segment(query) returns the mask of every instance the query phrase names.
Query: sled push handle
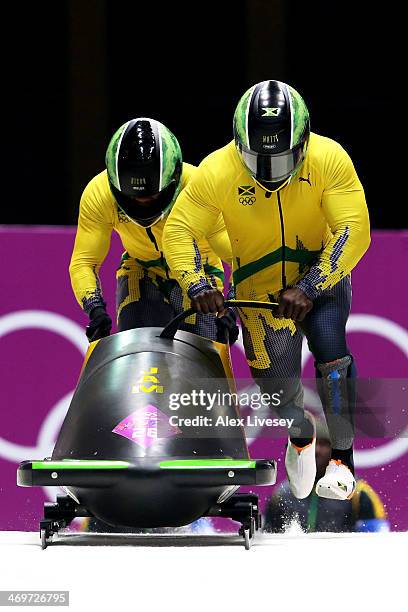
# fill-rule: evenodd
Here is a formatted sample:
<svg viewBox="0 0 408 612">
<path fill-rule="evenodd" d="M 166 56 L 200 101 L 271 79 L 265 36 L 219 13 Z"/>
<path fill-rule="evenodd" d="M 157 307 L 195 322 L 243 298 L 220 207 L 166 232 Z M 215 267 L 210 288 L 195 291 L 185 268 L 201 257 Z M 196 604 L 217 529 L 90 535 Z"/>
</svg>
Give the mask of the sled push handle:
<svg viewBox="0 0 408 612">
<path fill-rule="evenodd" d="M 160 334 L 160 338 L 173 340 L 176 332 L 183 321 L 197 312 L 193 308 L 189 308 L 179 314 L 168 323 Z M 279 305 L 275 302 L 270 302 L 246 300 L 226 300 L 224 303 L 225 308 L 231 307 L 232 308 L 252 308 L 272 310 L 272 311 Z"/>
</svg>

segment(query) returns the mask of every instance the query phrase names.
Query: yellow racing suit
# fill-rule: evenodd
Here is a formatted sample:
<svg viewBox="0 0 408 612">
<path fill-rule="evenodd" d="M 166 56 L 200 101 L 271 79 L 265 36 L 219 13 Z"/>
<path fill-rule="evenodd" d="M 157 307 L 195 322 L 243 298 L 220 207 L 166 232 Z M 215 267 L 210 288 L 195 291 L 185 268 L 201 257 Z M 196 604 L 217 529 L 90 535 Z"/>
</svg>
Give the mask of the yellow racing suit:
<svg viewBox="0 0 408 612">
<path fill-rule="evenodd" d="M 130 327 L 166 324 L 164 320 L 156 321 L 159 314 L 168 318 L 189 307 L 189 298 L 181 289 L 170 271 L 163 253 L 162 240 L 166 219 L 161 220 L 149 228 L 144 228 L 133 222 L 118 207 L 109 187 L 106 169 L 93 178 L 86 187 L 81 197 L 77 232 L 69 270 L 74 293 L 79 304 L 88 315 L 95 306 L 105 306 L 99 279 L 99 270 L 109 250 L 112 231 L 116 231 L 119 235 L 125 250 L 120 267 L 117 272 L 117 316 L 120 330 Z M 227 262 L 230 256 L 230 245 L 221 216 L 219 213 L 206 239 L 202 238 L 195 243 L 195 265 L 200 267 L 202 281 L 222 290 L 223 284 L 223 268 L 219 256 L 214 253 L 215 249 Z M 184 189 L 198 168 L 184 162 L 182 177 L 182 189 Z M 136 319 L 133 323 L 128 320 L 121 325 L 121 317 L 126 312 L 132 312 L 130 307 L 138 305 Z M 198 317 L 190 317 L 189 321 L 192 325 Z M 139 306 L 143 307 L 141 312 Z"/>
<path fill-rule="evenodd" d="M 243 165 L 233 141 L 204 159 L 193 179 L 179 197 L 167 221 L 164 236 L 164 247 L 167 260 L 174 275 L 182 286 L 191 296 L 205 286 L 202 273 L 196 266 L 194 243 L 209 235 L 221 212 L 230 239 L 233 265 L 232 276 L 237 299 L 276 301 L 281 290 L 290 286 L 300 287 L 313 301 L 347 277 L 367 249 L 370 243 L 369 218 L 363 189 L 350 158 L 340 144 L 328 138 L 312 133 L 304 162 L 300 170 L 284 188 L 276 192 L 268 192 L 256 183 Z M 241 321 L 251 337 L 251 350 L 247 350 L 248 363 L 253 368 L 262 370 L 271 367 L 271 357 L 265 344 L 267 340 L 266 328 L 276 331 L 286 329 L 294 336 L 297 330 L 293 320 L 277 318 L 269 311 L 262 311 L 262 325 L 259 311 L 245 309 L 241 314 Z"/>
</svg>

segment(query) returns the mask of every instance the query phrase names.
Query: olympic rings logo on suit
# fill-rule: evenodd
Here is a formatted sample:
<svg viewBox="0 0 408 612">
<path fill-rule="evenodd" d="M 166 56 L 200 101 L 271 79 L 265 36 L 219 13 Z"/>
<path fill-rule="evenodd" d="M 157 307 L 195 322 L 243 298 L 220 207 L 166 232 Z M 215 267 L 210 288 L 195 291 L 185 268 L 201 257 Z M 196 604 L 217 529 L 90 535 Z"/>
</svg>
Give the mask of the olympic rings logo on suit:
<svg viewBox="0 0 408 612">
<path fill-rule="evenodd" d="M 240 198 L 239 196 L 239 203 L 245 206 L 254 204 L 256 201 L 256 197 L 254 196 L 248 197 L 250 196 L 244 196 L 246 197 L 241 196 Z"/>
</svg>

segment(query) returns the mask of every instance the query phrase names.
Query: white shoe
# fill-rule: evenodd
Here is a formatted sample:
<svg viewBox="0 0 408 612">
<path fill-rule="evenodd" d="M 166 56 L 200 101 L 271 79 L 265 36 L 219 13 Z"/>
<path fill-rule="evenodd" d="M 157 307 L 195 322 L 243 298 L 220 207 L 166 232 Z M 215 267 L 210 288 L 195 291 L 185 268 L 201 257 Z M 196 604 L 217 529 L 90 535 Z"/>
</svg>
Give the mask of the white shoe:
<svg viewBox="0 0 408 612">
<path fill-rule="evenodd" d="M 301 499 L 308 497 L 312 490 L 316 477 L 316 463 L 315 454 L 316 440 L 315 421 L 313 416 L 309 413 L 305 413 L 314 426 L 314 434 L 312 442 L 304 447 L 298 447 L 291 442 L 289 437 L 285 460 L 286 471 L 291 491 L 296 498 Z"/>
<path fill-rule="evenodd" d="M 316 483 L 316 491 L 317 495 L 324 498 L 342 500 L 351 499 L 356 486 L 356 481 L 350 469 L 340 461 L 331 459 L 326 469 L 326 474 Z"/>
</svg>

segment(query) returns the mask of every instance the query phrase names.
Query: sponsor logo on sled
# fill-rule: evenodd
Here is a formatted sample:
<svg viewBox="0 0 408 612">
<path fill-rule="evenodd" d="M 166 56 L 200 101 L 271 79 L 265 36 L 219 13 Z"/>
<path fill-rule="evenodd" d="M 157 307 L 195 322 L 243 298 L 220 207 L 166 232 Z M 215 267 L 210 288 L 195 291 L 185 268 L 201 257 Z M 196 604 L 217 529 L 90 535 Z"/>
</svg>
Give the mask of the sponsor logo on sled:
<svg viewBox="0 0 408 612">
<path fill-rule="evenodd" d="M 159 438 L 168 438 L 176 435 L 182 431 L 175 425 L 170 425 L 168 417 L 159 409 L 155 406 L 150 404 L 141 407 L 126 417 L 116 425 L 112 432 L 127 438 L 145 449 L 149 448 Z"/>
<path fill-rule="evenodd" d="M 132 393 L 150 393 L 154 392 L 159 393 L 163 393 L 163 387 L 160 383 L 158 376 L 158 367 L 152 367 L 147 371 L 143 371 L 143 375 L 137 384 L 132 387 Z"/>
</svg>

